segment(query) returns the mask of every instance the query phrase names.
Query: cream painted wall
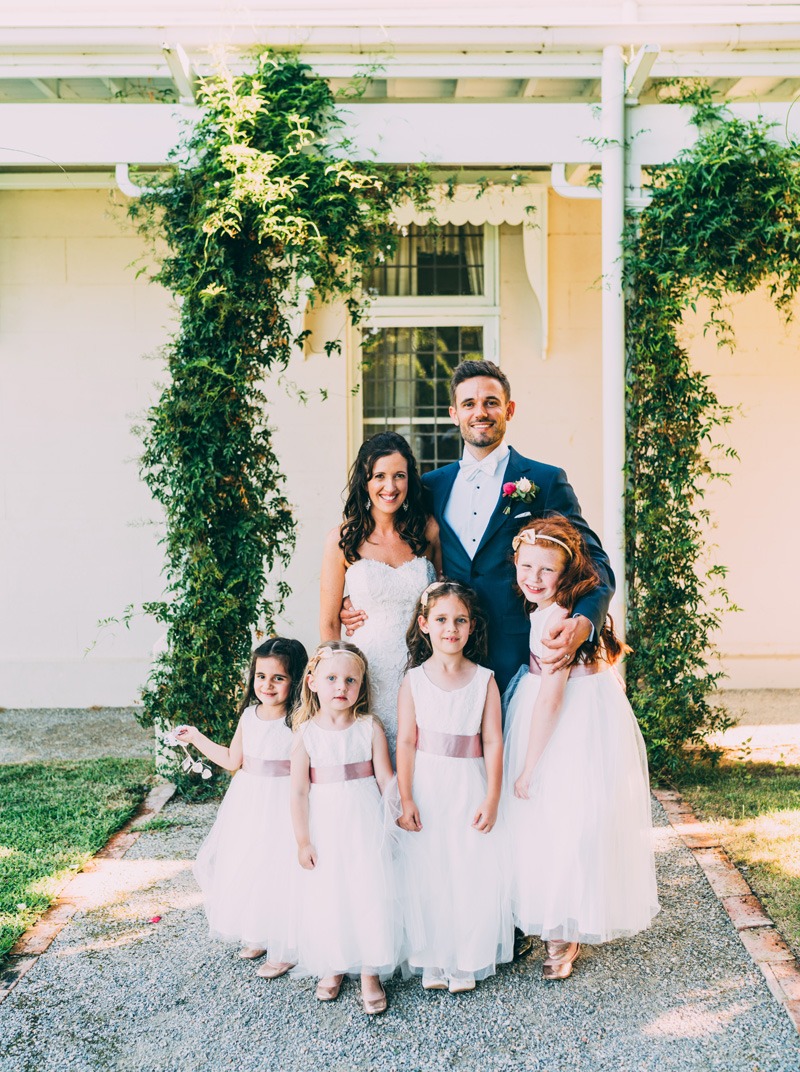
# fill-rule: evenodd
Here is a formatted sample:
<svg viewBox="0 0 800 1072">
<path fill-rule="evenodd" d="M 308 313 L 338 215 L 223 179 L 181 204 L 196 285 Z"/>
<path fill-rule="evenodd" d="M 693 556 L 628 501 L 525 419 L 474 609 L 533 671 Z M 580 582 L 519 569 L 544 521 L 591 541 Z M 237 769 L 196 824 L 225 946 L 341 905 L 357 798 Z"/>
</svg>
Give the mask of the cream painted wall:
<svg viewBox="0 0 800 1072">
<path fill-rule="evenodd" d="M 517 408 L 509 436 L 516 448 L 530 457 L 564 468 L 577 494 L 588 523 L 602 536 L 602 418 L 599 401 L 601 386 L 600 321 L 600 215 L 596 204 L 584 201 L 568 201 L 551 193 L 548 206 L 549 317 L 550 327 L 547 357 L 542 359 L 539 308 L 524 271 L 521 228 L 504 227 L 501 231 L 501 362 L 510 379 Z"/>
<path fill-rule="evenodd" d="M 168 295 L 136 277 L 129 263 L 142 255 L 141 241 L 124 224 L 124 210 L 107 191 L 1 192 L 0 197 L 0 608 L 0 706 L 57 706 L 130 703 L 144 675 L 147 655 L 160 630 L 152 623 L 137 618 L 129 628 L 98 629 L 98 619 L 119 615 L 128 606 L 160 595 L 158 533 L 149 523 L 158 515 L 138 478 L 135 460 L 139 447 L 130 427 L 151 399 L 160 364 L 143 356 L 163 342 L 171 317 Z"/>
<path fill-rule="evenodd" d="M 729 429 L 723 430 L 723 441 L 737 450 L 741 461 L 729 463 L 730 484 L 715 483 L 706 498 L 717 525 L 710 533 L 715 559 L 729 568 L 727 586 L 733 600 L 742 608 L 742 613 L 727 615 L 718 641 L 730 688 L 800 688 L 800 578 L 794 549 L 800 530 L 800 498 L 795 464 L 800 442 L 798 415 L 800 411 L 800 323 L 787 324 L 771 304 L 765 290 L 731 300 L 736 339 L 734 351 L 718 350 L 712 336 L 702 336 L 703 308 L 687 319 L 684 340 L 699 369 L 708 374 L 719 399 L 725 404 L 741 407 Z"/>
</svg>

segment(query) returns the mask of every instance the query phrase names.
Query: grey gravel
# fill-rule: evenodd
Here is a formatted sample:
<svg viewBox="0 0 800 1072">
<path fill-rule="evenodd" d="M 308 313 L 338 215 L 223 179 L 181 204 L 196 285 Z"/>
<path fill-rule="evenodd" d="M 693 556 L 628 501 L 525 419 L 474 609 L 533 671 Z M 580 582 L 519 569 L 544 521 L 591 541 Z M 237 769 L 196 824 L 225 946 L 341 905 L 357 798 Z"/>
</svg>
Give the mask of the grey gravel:
<svg viewBox="0 0 800 1072">
<path fill-rule="evenodd" d="M 99 908 L 78 914 L 0 1008 L 0 1068 L 5 1072 L 56 1072 L 110 1069 L 131 1072 L 261 1072 L 266 1068 L 288 1072 L 487 1070 L 540 1070 L 544 1072 L 795 1072 L 799 1067 L 797 1033 L 750 959 L 690 853 L 677 840 L 658 805 L 654 804 L 662 911 L 649 931 L 636 938 L 584 951 L 571 981 L 546 985 L 540 979 L 541 950 L 464 995 L 423 991 L 417 982 L 396 982 L 388 988 L 390 1008 L 382 1018 L 366 1019 L 357 1002 L 355 984 L 348 981 L 338 1002 L 323 1006 L 315 1001 L 311 980 L 262 980 L 228 948 L 209 942 L 190 863 L 214 816 L 215 806 L 171 802 L 162 814 L 171 826 L 143 834 L 122 862 L 128 891 Z"/>
<path fill-rule="evenodd" d="M 86 709 L 0 709 L 0 764 L 29 762 L 46 759 L 84 759 L 104 757 L 148 757 L 153 755 L 153 730 L 143 728 L 136 720 L 134 708 L 116 708 L 94 707 Z"/>
</svg>

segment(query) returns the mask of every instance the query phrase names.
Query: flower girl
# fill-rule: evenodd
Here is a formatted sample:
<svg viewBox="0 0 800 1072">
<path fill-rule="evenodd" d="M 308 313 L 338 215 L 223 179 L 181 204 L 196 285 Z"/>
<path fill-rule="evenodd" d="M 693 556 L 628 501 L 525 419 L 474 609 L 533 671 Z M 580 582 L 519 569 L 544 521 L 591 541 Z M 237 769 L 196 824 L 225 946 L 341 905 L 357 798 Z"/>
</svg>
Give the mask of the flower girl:
<svg viewBox="0 0 800 1072">
<path fill-rule="evenodd" d="M 407 638 L 410 668 L 400 689 L 398 728 L 398 784 L 402 814 L 397 822 L 404 831 L 401 846 L 409 968 L 422 974 L 422 986 L 427 989 L 448 989 L 453 993 L 474 989 L 476 980 L 492 975 L 498 962 L 512 959 L 513 931 L 502 871 L 502 832 L 495 829 L 502 778 L 502 737 L 499 693 L 491 671 L 476 664 L 485 651 L 486 624 L 473 591 L 456 582 L 444 581 L 429 586 L 421 596 Z"/>
<path fill-rule="evenodd" d="M 532 521 L 513 539 L 517 583 L 531 613 L 530 670 L 513 695 L 506 721 L 506 786 L 512 859 L 512 900 L 515 922 L 524 933 L 542 936 L 548 948 L 542 975 L 549 980 L 568 978 L 581 943 L 596 944 L 633 934 L 649 926 L 659 908 L 651 840 L 651 809 L 646 754 L 642 736 L 613 663 L 623 650 L 608 620 L 597 642 L 570 667 L 542 674 L 542 636 L 558 617 L 567 617 L 578 599 L 600 583 L 578 532 L 563 516 Z"/>
<path fill-rule="evenodd" d="M 240 956 L 253 960 L 268 951 L 270 959 L 257 970 L 260 977 L 275 978 L 287 972 L 296 962 L 296 940 L 294 932 L 294 880 L 297 868 L 289 814 L 289 758 L 292 744 L 291 713 L 297 699 L 307 656 L 303 645 L 294 639 L 272 638 L 254 649 L 240 712 L 240 719 L 229 748 L 214 743 L 194 726 L 183 726 L 175 733 L 179 742 L 191 744 L 214 763 L 236 773 L 222 803 L 215 824 L 201 848 L 193 869 L 203 893 L 210 932 L 213 937 L 244 943 Z"/>
<path fill-rule="evenodd" d="M 310 660 L 294 722 L 296 732 L 292 750 L 292 784 L 291 813 L 302 872 L 299 883 L 298 974 L 317 976 L 316 997 L 323 1002 L 337 999 L 344 975 L 360 975 L 364 1012 L 375 1015 L 386 1010 L 386 996 L 379 979 L 393 974 L 399 959 L 400 918 L 395 909 L 394 878 L 390 844 L 384 833 L 381 794 L 392 777 L 386 736 L 378 720 L 370 716 L 366 659 L 355 646 L 343 641 L 331 641 L 319 647 Z"/>
</svg>

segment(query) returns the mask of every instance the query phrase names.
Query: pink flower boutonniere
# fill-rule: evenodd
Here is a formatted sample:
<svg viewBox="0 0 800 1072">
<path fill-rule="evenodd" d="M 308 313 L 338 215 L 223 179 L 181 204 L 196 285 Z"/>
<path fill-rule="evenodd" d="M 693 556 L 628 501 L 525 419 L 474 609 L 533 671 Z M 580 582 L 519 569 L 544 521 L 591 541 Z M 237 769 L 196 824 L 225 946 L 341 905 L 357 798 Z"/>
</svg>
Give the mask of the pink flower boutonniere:
<svg viewBox="0 0 800 1072">
<path fill-rule="evenodd" d="M 503 497 L 507 498 L 511 500 L 505 508 L 503 512 L 506 514 L 510 513 L 511 505 L 514 500 L 527 503 L 532 503 L 540 489 L 528 479 L 524 477 L 515 482 L 508 482 L 503 485 L 502 491 Z"/>
</svg>

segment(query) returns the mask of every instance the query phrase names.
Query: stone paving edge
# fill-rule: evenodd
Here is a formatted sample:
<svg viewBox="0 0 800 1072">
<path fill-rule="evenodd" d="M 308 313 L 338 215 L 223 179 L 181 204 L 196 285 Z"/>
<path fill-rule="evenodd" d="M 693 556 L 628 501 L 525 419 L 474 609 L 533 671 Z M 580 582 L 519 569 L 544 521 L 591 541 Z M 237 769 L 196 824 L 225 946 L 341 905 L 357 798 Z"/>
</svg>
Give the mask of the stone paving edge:
<svg viewBox="0 0 800 1072">
<path fill-rule="evenodd" d="M 34 965 L 75 913 L 86 894 L 85 879 L 81 883 L 81 897 L 71 894 L 71 888 L 78 885 L 78 877 L 97 870 L 97 862 L 106 859 L 121 859 L 144 831 L 132 829 L 136 825 L 152 818 L 159 813 L 176 792 L 174 783 L 165 782 L 154 787 L 146 796 L 135 813 L 75 875 L 71 876 L 42 917 L 19 938 L 6 956 L 0 959 L 0 1004 Z"/>
<path fill-rule="evenodd" d="M 781 935 L 742 873 L 731 860 L 711 825 L 701 822 L 696 816 L 690 804 L 675 790 L 652 789 L 653 795 L 663 808 L 672 827 L 690 851 L 732 922 L 743 945 L 764 976 L 772 994 L 785 1009 L 796 1029 L 800 1034 L 800 964 Z"/>
</svg>

